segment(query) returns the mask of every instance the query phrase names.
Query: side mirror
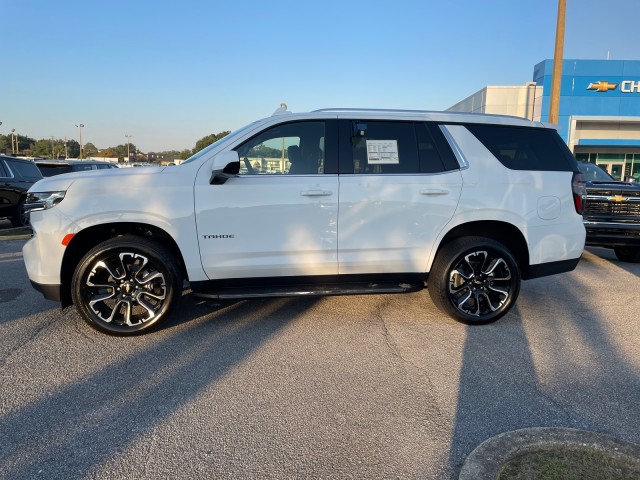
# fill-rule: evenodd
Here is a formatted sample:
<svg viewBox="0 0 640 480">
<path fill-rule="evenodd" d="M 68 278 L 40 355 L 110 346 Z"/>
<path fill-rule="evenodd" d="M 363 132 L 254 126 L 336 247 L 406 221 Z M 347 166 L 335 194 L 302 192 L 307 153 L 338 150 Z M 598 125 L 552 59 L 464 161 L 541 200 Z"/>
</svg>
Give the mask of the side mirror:
<svg viewBox="0 0 640 480">
<path fill-rule="evenodd" d="M 218 185 L 223 184 L 230 178 L 238 174 L 240 169 L 239 154 L 235 151 L 224 151 L 215 156 L 213 160 L 212 177 L 211 175 L 210 184 Z"/>
</svg>

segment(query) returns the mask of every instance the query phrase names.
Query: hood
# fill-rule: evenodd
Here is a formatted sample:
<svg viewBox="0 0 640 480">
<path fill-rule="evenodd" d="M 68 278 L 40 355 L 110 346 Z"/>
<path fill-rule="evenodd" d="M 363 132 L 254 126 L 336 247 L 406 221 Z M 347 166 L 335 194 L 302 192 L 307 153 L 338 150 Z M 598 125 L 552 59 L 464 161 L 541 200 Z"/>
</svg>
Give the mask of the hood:
<svg viewBox="0 0 640 480">
<path fill-rule="evenodd" d="M 74 182 L 84 179 L 94 179 L 98 177 L 105 180 L 126 181 L 126 179 L 137 177 L 145 177 L 149 175 L 158 174 L 162 172 L 166 167 L 152 167 L 125 168 L 98 170 L 91 170 L 61 174 L 43 178 L 30 187 L 29 192 L 60 191 L 66 191 Z"/>
<path fill-rule="evenodd" d="M 597 192 L 603 194 L 606 192 L 628 192 L 634 195 L 640 194 L 640 184 L 636 183 L 632 183 L 610 180 L 604 181 L 590 181 L 586 182 L 587 192 Z"/>
</svg>

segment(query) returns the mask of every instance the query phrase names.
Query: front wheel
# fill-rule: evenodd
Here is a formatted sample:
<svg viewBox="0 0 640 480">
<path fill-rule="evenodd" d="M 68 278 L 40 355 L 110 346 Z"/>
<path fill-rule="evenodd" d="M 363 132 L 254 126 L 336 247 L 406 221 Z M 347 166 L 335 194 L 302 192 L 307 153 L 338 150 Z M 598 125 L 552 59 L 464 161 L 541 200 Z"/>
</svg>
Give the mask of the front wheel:
<svg viewBox="0 0 640 480">
<path fill-rule="evenodd" d="M 483 237 L 464 237 L 455 240 L 444 246 L 437 256 L 429 275 L 428 290 L 434 304 L 440 309 L 457 320 L 467 324 L 486 324 L 497 320 L 508 312 L 514 304 L 519 293 L 521 279 L 520 270 L 516 261 L 507 248 L 499 242 Z"/>
<path fill-rule="evenodd" d="M 142 334 L 156 328 L 165 321 L 181 296 L 182 280 L 179 267 L 172 254 L 159 244 L 141 237 L 128 235 L 110 239 L 96 246 L 83 257 L 74 274 L 72 284 L 72 297 L 77 309 L 86 322 L 92 327 L 107 334 L 122 336 Z"/>
<path fill-rule="evenodd" d="M 636 263 L 640 262 L 640 247 L 629 246 L 625 247 L 621 246 L 616 246 L 618 247 L 614 247 L 614 252 L 616 256 L 620 261 Z"/>
<path fill-rule="evenodd" d="M 25 200 L 24 198 L 19 201 L 17 206 L 15 214 L 10 219 L 12 226 L 17 227 L 30 226 L 30 216 L 28 212 L 24 208 L 25 204 Z"/>
</svg>

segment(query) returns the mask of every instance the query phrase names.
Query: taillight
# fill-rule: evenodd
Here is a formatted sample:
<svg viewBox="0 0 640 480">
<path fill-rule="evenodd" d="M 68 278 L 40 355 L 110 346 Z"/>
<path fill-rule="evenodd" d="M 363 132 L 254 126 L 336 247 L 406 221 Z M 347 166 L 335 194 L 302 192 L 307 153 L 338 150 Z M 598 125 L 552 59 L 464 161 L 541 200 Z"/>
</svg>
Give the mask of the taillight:
<svg viewBox="0 0 640 480">
<path fill-rule="evenodd" d="M 583 175 L 580 173 L 574 173 L 572 179 L 572 189 L 574 201 L 575 209 L 578 214 L 583 214 L 583 199 L 586 194 L 586 187 Z"/>
</svg>

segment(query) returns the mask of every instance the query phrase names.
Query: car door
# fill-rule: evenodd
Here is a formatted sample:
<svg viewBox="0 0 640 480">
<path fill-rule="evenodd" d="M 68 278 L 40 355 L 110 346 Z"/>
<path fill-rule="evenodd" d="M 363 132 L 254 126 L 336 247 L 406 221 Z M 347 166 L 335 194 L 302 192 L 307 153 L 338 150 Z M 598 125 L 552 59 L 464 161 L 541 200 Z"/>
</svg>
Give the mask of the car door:
<svg viewBox="0 0 640 480">
<path fill-rule="evenodd" d="M 338 225 L 338 258 L 340 274 L 397 273 L 425 273 L 428 256 L 438 234 L 454 214 L 461 192 L 462 180 L 458 165 L 440 130 L 423 122 L 362 120 L 342 120 L 340 126 L 340 195 Z"/>
<path fill-rule="evenodd" d="M 20 197 L 20 195 L 13 186 L 12 182 L 14 180 L 8 169 L 4 160 L 0 158 L 0 217 L 5 217 L 12 216 Z"/>
<path fill-rule="evenodd" d="M 321 121 L 284 122 L 262 131 L 236 148 L 240 158 L 240 172 L 221 185 L 195 184 L 195 210 L 202 265 L 209 279 L 317 276 L 335 276 L 337 272 L 337 212 L 338 208 L 337 141 L 337 120 Z"/>
</svg>

